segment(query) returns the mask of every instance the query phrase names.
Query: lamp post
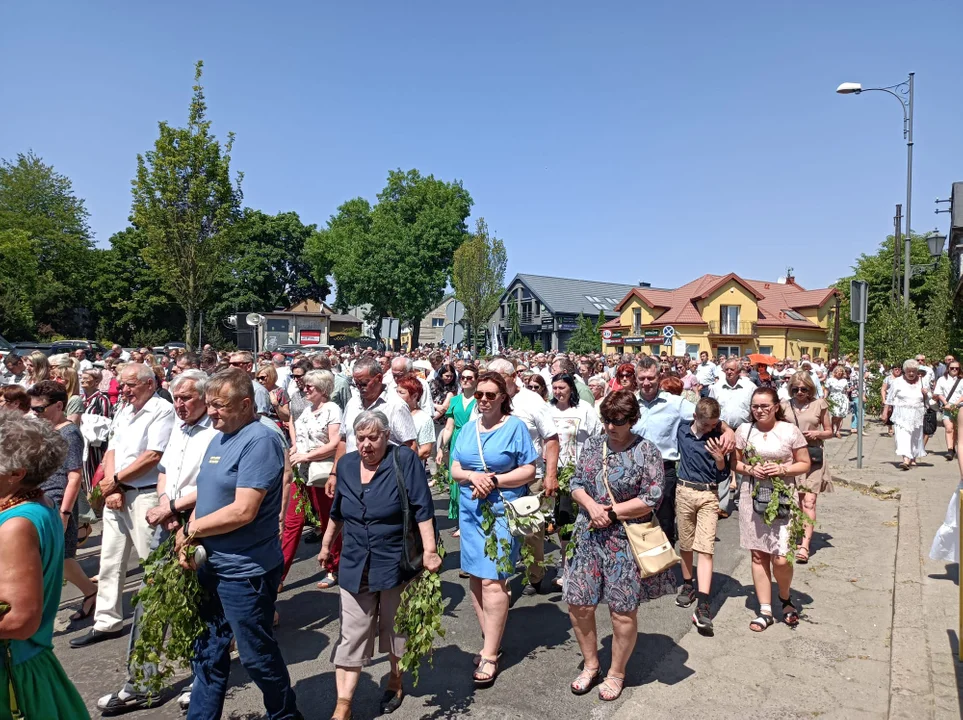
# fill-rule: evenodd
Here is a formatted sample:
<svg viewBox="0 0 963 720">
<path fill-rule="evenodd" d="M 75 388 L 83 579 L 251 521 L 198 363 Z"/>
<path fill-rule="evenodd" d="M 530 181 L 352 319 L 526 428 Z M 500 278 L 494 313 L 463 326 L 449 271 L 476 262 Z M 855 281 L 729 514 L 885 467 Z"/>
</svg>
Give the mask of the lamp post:
<svg viewBox="0 0 963 720">
<path fill-rule="evenodd" d="M 911 250 L 911 209 L 912 185 L 913 129 L 914 73 L 910 72 L 906 81 L 892 86 L 876 88 L 863 88 L 860 83 L 846 82 L 839 85 L 836 92 L 840 94 L 858 94 L 869 91 L 883 91 L 898 99 L 902 107 L 904 116 L 903 135 L 907 144 L 906 217 L 904 242 L 905 252 L 903 287 L 904 305 L 909 305 Z"/>
<path fill-rule="evenodd" d="M 907 272 L 911 276 L 922 273 L 935 268 L 943 251 L 946 240 L 946 236 L 939 233 L 939 230 L 933 230 L 926 238 L 931 258 L 934 262 L 926 264 L 910 265 Z"/>
</svg>

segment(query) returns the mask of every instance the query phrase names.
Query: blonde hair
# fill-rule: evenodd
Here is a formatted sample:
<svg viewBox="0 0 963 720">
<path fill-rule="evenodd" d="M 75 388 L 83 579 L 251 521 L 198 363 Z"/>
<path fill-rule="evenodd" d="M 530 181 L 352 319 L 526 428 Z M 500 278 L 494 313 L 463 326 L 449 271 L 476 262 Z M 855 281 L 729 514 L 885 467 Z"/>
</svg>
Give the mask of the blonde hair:
<svg viewBox="0 0 963 720">
<path fill-rule="evenodd" d="M 34 383 L 49 379 L 50 375 L 50 365 L 47 356 L 39 351 L 33 351 L 28 357 L 31 362 L 32 369 L 30 375 L 31 382 Z"/>
<path fill-rule="evenodd" d="M 791 387 L 796 384 L 804 385 L 813 399 L 817 398 L 817 388 L 809 372 L 802 370 L 792 374 L 789 383 Z"/>
<path fill-rule="evenodd" d="M 264 373 L 272 385 L 276 385 L 278 378 L 277 370 L 276 369 L 272 362 L 263 362 L 257 366 L 257 370 L 255 374 L 255 378 L 259 374 Z"/>
<path fill-rule="evenodd" d="M 52 368 L 51 373 L 54 379 L 59 379 L 64 381 L 64 388 L 69 398 L 79 394 L 79 384 L 77 372 L 71 367 L 64 367 L 59 366 Z"/>
</svg>

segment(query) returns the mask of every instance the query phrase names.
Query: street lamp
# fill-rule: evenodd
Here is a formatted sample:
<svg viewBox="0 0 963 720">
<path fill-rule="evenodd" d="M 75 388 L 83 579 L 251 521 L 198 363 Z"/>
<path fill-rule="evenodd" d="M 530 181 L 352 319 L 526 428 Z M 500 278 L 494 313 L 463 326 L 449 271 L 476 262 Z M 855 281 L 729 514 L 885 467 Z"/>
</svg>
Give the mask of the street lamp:
<svg viewBox="0 0 963 720">
<path fill-rule="evenodd" d="M 904 113 L 903 134 L 904 138 L 907 142 L 907 176 L 906 199 L 906 217 L 904 242 L 905 254 L 905 266 L 907 270 L 904 275 L 903 288 L 904 303 L 908 306 L 910 283 L 911 227 L 912 168 L 913 146 L 913 125 L 914 73 L 909 73 L 907 81 L 892 86 L 875 88 L 863 88 L 860 83 L 848 82 L 843 83 L 838 86 L 836 92 L 840 94 L 859 94 L 869 91 L 883 91 L 893 96 L 899 100 Z"/>
<path fill-rule="evenodd" d="M 931 258 L 934 262 L 927 264 L 909 265 L 909 275 L 913 276 L 935 268 L 942 254 L 946 240 L 946 236 L 939 233 L 937 229 L 926 236 L 927 243 Z"/>
</svg>

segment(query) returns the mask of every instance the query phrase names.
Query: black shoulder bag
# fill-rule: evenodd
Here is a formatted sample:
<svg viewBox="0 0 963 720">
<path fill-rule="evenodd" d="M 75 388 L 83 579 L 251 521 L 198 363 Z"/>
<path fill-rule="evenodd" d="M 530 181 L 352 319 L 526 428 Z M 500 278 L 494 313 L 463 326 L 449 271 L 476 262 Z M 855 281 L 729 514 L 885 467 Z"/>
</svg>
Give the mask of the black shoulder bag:
<svg viewBox="0 0 963 720">
<path fill-rule="evenodd" d="M 807 447 L 811 463 L 814 465 L 821 465 L 824 460 L 824 448 L 820 445 L 809 445 L 807 440 Z M 799 425 L 798 417 L 790 399 L 789 404 L 793 414 L 798 429 Z"/>
<path fill-rule="evenodd" d="M 392 450 L 392 460 L 402 508 L 403 524 L 403 547 L 400 562 L 401 573 L 405 580 L 415 577 L 423 570 L 424 546 L 414 511 L 410 504 L 402 471 L 398 457 L 398 447 L 394 446 Z M 432 517 L 434 532 L 437 541 L 438 533 L 434 518 Z"/>
</svg>

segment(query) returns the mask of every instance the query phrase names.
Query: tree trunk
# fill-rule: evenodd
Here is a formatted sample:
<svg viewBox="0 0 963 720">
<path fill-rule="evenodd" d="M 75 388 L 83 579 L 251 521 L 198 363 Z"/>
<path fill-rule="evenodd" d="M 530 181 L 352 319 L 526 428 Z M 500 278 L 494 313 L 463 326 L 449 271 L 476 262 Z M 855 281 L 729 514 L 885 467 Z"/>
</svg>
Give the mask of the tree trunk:
<svg viewBox="0 0 963 720">
<path fill-rule="evenodd" d="M 410 350 L 412 350 L 418 346 L 420 337 L 420 325 L 422 318 L 417 319 L 412 321 L 411 328 L 411 345 Z"/>
<path fill-rule="evenodd" d="M 186 323 L 185 330 L 186 336 L 185 340 L 186 350 L 191 352 L 193 349 L 192 342 L 194 330 L 194 309 L 192 304 L 189 303 L 183 306 L 186 314 Z"/>
</svg>

